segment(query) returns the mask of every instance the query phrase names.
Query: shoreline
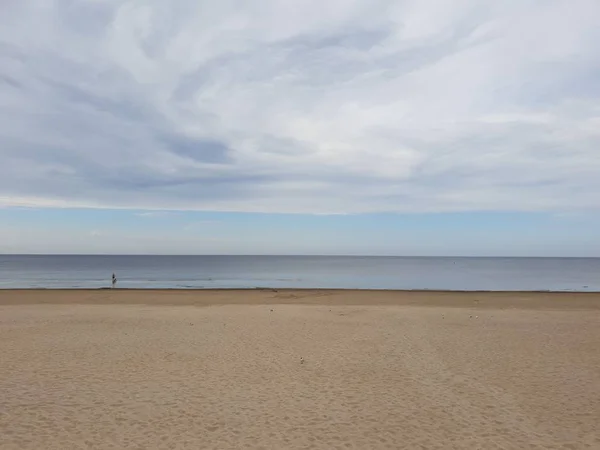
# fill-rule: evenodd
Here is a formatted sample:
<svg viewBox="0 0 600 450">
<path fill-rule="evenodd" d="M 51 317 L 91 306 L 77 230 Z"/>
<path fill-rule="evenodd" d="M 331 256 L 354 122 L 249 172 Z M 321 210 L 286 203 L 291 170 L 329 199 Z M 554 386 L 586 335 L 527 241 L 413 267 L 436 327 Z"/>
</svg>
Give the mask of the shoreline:
<svg viewBox="0 0 600 450">
<path fill-rule="evenodd" d="M 92 292 L 101 291 L 144 291 L 149 292 L 160 291 L 203 292 L 269 291 L 316 291 L 339 292 L 380 292 L 417 293 L 498 293 L 502 294 L 519 293 L 550 294 L 600 294 L 600 291 L 552 290 L 487 290 L 483 289 L 479 290 L 457 289 L 399 289 L 377 288 L 323 288 L 317 287 L 313 288 L 307 287 L 259 287 L 205 288 L 181 288 L 177 287 L 169 288 L 113 288 L 107 287 L 93 288 L 77 287 L 73 288 L 55 287 L 13 288 L 0 288 L 0 292 L 23 291 L 77 291 L 84 292 L 88 291 Z"/>
<path fill-rule="evenodd" d="M 71 304 L 93 305 L 110 304 L 127 304 L 201 306 L 234 305 L 267 305 L 288 304 L 311 305 L 404 306 L 491 308 L 543 309 L 578 310 L 583 309 L 600 310 L 600 292 L 514 291 L 483 291 L 381 290 L 331 289 L 288 289 L 266 288 L 238 289 L 118 289 L 0 289 L 0 305 Z"/>
</svg>

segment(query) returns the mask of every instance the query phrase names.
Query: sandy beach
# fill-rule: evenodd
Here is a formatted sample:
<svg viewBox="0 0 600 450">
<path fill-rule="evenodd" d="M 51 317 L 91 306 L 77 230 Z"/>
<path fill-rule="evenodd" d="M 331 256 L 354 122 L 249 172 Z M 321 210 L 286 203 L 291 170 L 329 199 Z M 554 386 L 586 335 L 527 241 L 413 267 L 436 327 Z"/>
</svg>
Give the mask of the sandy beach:
<svg viewBox="0 0 600 450">
<path fill-rule="evenodd" d="M 47 290 L 0 291 L 0 449 L 400 449 L 533 449 L 600 449 L 600 294 L 550 293 L 481 293 L 365 291 L 265 290 L 242 291 L 160 291 L 94 290 L 53 291 Z"/>
</svg>

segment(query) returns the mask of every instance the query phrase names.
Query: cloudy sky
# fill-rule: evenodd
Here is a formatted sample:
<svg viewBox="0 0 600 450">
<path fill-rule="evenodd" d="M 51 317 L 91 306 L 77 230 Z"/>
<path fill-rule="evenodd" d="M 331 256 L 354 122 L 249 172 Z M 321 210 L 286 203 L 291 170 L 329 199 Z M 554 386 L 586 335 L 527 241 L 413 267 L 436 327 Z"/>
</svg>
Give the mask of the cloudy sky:
<svg viewBox="0 0 600 450">
<path fill-rule="evenodd" d="M 600 2 L 596 0 L 335 0 L 325 1 L 149 0 L 1 0 L 0 13 L 0 252 L 187 253 L 294 253 L 600 255 L 600 126 Z"/>
</svg>

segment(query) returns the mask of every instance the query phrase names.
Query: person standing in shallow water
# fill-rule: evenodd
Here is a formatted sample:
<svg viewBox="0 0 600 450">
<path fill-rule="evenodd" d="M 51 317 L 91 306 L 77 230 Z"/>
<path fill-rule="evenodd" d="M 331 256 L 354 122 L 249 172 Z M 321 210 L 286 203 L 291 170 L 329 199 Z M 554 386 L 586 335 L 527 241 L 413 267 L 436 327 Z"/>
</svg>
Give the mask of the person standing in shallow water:
<svg viewBox="0 0 600 450">
<path fill-rule="evenodd" d="M 112 288 L 115 288 L 117 281 L 117 279 L 114 273 L 112 275 Z"/>
</svg>

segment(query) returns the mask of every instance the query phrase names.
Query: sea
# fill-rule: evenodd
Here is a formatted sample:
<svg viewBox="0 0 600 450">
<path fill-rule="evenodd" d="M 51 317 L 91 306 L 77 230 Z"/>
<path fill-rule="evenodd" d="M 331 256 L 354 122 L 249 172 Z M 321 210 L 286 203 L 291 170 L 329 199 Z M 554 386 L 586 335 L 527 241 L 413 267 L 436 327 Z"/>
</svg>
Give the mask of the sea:
<svg viewBox="0 0 600 450">
<path fill-rule="evenodd" d="M 0 289 L 29 288 L 110 288 L 112 273 L 117 276 L 117 288 L 174 289 L 254 288 L 318 288 L 483 291 L 567 291 L 600 292 L 600 258 L 414 257 L 331 256 L 150 256 L 66 255 L 0 255 Z"/>
</svg>

